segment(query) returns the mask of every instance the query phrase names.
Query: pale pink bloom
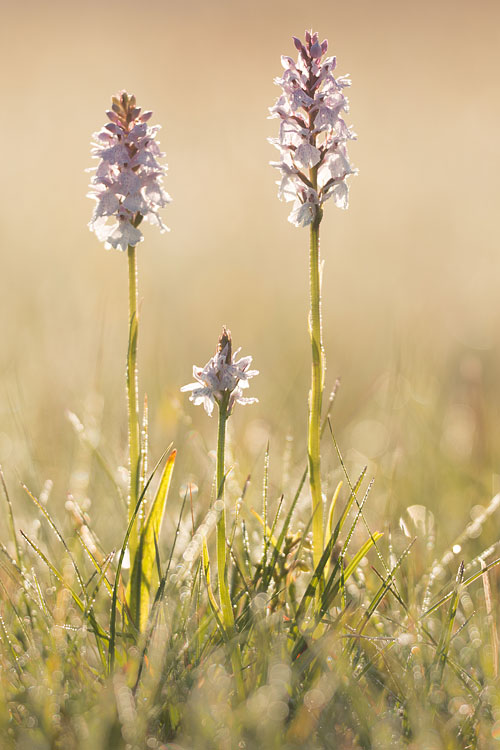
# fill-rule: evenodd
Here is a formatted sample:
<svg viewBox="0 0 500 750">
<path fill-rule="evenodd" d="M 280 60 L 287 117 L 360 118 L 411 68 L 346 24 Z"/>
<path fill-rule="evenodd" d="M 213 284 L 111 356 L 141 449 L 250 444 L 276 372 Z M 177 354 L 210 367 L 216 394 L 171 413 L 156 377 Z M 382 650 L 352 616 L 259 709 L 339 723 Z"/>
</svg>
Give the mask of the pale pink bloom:
<svg viewBox="0 0 500 750">
<path fill-rule="evenodd" d="M 237 360 L 233 360 L 231 334 L 225 327 L 218 344 L 216 353 L 203 368 L 193 366 L 193 375 L 196 381 L 179 389 L 184 392 L 191 392 L 190 401 L 196 405 L 203 405 L 208 415 L 212 415 L 215 403 L 220 404 L 225 393 L 230 393 L 228 405 L 228 414 L 232 413 L 235 402 L 243 405 L 257 402 L 259 399 L 243 397 L 243 390 L 249 387 L 248 380 L 258 374 L 258 370 L 249 370 L 252 360 L 250 355 Z M 234 351 L 234 357 L 239 353 L 240 349 Z"/>
<path fill-rule="evenodd" d="M 310 188 L 305 189 L 303 187 L 298 190 L 293 207 L 288 219 L 291 223 L 298 227 L 306 227 L 314 221 L 319 203 L 318 195 L 314 189 Z"/>
<path fill-rule="evenodd" d="M 270 163 L 281 172 L 278 195 L 280 199 L 294 203 L 288 220 L 296 226 L 306 226 L 313 222 L 324 202 L 331 197 L 337 206 L 344 209 L 348 208 L 348 189 L 347 178 L 356 173 L 349 161 L 346 143 L 356 137 L 344 121 L 342 114 L 348 111 L 348 101 L 343 91 L 351 82 L 347 76 L 334 77 L 336 62 L 335 57 L 324 57 L 328 47 L 327 41 L 320 42 L 317 33 L 306 31 L 305 44 L 294 36 L 293 41 L 299 53 L 297 61 L 285 55 L 281 59 L 284 71 L 281 77 L 274 80 L 282 88 L 282 94 L 270 111 L 271 117 L 280 119 L 279 137 L 268 139 L 280 152 L 280 161 Z M 317 168 L 317 191 L 313 189 L 309 173 L 312 168 Z"/>
<path fill-rule="evenodd" d="M 157 160 L 164 156 L 155 138 L 160 126 L 149 126 L 151 112 L 141 113 L 141 109 L 137 107 L 135 97 L 121 91 L 112 101 L 112 110 L 106 113 L 110 122 L 94 135 L 93 156 L 100 160 L 91 182 L 89 196 L 97 202 L 89 227 L 108 248 L 113 247 L 124 251 L 142 241 L 143 236 L 138 227 L 143 220 L 159 226 L 162 232 L 166 230 L 158 212 L 172 200 L 163 188 L 163 178 L 168 168 Z"/>
</svg>

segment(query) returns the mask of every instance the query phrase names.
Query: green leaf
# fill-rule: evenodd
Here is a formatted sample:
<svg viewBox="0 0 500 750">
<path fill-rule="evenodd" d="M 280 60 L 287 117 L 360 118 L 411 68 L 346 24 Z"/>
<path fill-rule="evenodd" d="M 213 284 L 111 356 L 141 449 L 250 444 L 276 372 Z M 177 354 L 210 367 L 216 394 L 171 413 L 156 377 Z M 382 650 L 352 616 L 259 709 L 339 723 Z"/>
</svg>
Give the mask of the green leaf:
<svg viewBox="0 0 500 750">
<path fill-rule="evenodd" d="M 110 618 L 110 627 L 108 657 L 108 671 L 111 675 L 114 669 L 116 655 L 115 651 L 116 633 L 116 624 L 118 593 L 121 580 L 121 572 L 125 555 L 131 534 L 133 528 L 138 514 L 145 497 L 150 484 L 165 456 L 170 449 L 170 445 L 160 458 L 150 475 L 139 497 L 129 521 L 121 549 L 115 574 L 115 582 L 113 588 L 112 602 Z"/>
<path fill-rule="evenodd" d="M 159 539 L 161 526 L 166 507 L 168 494 L 177 451 L 173 450 L 168 458 L 154 499 L 151 505 L 139 538 L 139 543 L 133 559 L 128 598 L 131 616 L 139 631 L 143 631 L 147 623 L 149 612 L 149 603 L 156 558 L 155 541 Z"/>
</svg>

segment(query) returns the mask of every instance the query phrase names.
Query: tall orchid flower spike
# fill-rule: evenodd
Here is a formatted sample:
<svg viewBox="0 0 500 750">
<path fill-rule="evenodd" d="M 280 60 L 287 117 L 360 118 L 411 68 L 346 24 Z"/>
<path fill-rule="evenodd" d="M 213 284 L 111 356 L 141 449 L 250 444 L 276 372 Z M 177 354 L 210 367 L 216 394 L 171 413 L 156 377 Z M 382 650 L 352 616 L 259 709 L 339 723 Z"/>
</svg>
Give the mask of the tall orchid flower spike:
<svg viewBox="0 0 500 750">
<path fill-rule="evenodd" d="M 334 77 L 336 57 L 325 57 L 328 46 L 327 39 L 320 44 L 317 33 L 307 32 L 305 45 L 297 38 L 292 38 L 299 53 L 297 63 L 291 57 L 281 56 L 284 74 L 274 80 L 283 92 L 270 110 L 271 118 L 280 118 L 279 137 L 268 139 L 280 151 L 280 161 L 270 163 L 281 172 L 278 195 L 282 199 L 294 203 L 288 220 L 297 227 L 310 225 L 321 213 L 322 206 L 329 198 L 333 198 L 335 205 L 346 210 L 348 206 L 348 189 L 347 178 L 356 173 L 349 161 L 347 142 L 357 137 L 342 119 L 342 113 L 348 111 L 348 100 L 343 91 L 352 83 L 347 76 Z"/>
<path fill-rule="evenodd" d="M 134 96 L 122 91 L 112 99 L 112 109 L 106 113 L 110 122 L 94 135 L 93 156 L 100 160 L 92 179 L 88 196 L 97 202 L 89 227 L 108 249 L 112 247 L 125 251 L 130 246 L 135 246 L 144 239 L 138 228 L 143 219 L 158 226 L 162 232 L 167 230 L 158 212 L 172 200 L 161 184 L 168 168 L 157 160 L 164 156 L 155 138 L 160 126 L 147 125 L 153 112 L 141 112 Z"/>
<path fill-rule="evenodd" d="M 217 501 L 214 506 L 218 513 L 216 542 L 217 570 L 223 624 L 228 642 L 231 646 L 231 659 L 240 698 L 245 698 L 240 646 L 233 638 L 235 634 L 235 619 L 228 587 L 227 576 L 229 561 L 226 544 L 226 518 L 224 500 L 226 423 L 236 403 L 243 404 L 255 403 L 258 399 L 244 397 L 243 392 L 248 386 L 248 380 L 258 374 L 258 370 L 249 370 L 252 360 L 249 355 L 238 360 L 234 358 L 240 351 L 232 352 L 231 332 L 224 327 L 219 338 L 215 354 L 203 368 L 193 367 L 193 373 L 196 381 L 181 388 L 185 392 L 191 392 L 190 399 L 195 405 L 203 405 L 208 415 L 212 415 L 215 403 L 219 412 L 216 473 Z"/>
<path fill-rule="evenodd" d="M 147 464 L 146 451 L 141 442 L 137 358 L 138 326 L 138 288 L 136 247 L 144 238 L 138 226 L 145 220 L 158 226 L 162 232 L 166 230 L 158 212 L 171 200 L 162 185 L 167 168 L 158 161 L 163 155 L 155 138 L 160 126 L 148 125 L 152 112 L 141 112 L 134 95 L 121 91 L 112 100 L 112 109 L 106 113 L 109 121 L 100 131 L 94 134 L 92 156 L 100 161 L 91 180 L 89 196 L 97 202 L 89 226 L 106 248 L 116 248 L 128 254 L 129 323 L 129 340 L 126 363 L 127 402 L 128 407 L 129 471 L 128 518 L 131 523 L 143 488 Z M 132 561 L 138 542 L 138 519 L 136 518 L 129 537 L 129 550 Z"/>
<path fill-rule="evenodd" d="M 323 205 L 331 197 L 337 206 L 344 209 L 348 207 L 348 178 L 357 172 L 350 164 L 347 148 L 348 141 L 356 137 L 341 115 L 348 110 L 348 101 L 343 91 L 351 84 L 346 76 L 334 77 L 336 57 L 325 57 L 328 47 L 327 39 L 320 43 L 317 32 L 305 31 L 305 43 L 294 36 L 293 40 L 298 53 L 298 61 L 286 56 L 282 56 L 283 76 L 274 80 L 283 92 L 270 110 L 271 117 L 280 119 L 279 137 L 270 139 L 280 152 L 280 161 L 270 163 L 281 172 L 278 194 L 280 198 L 294 203 L 288 220 L 297 227 L 310 227 L 310 304 L 309 325 L 312 353 L 311 389 L 309 399 L 308 448 L 309 478 L 312 502 L 313 557 L 315 565 L 319 564 L 323 551 L 323 500 L 321 488 L 320 443 L 322 397 L 324 385 L 325 361 L 322 340 L 319 228 L 323 215 Z"/>
</svg>

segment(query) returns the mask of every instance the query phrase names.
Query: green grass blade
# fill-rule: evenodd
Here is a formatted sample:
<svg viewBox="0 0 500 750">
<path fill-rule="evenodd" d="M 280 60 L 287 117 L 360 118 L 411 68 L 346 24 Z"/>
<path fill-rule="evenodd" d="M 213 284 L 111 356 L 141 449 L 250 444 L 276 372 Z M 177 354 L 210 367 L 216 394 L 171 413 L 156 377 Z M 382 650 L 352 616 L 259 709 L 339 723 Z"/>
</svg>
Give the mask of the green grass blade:
<svg viewBox="0 0 500 750">
<path fill-rule="evenodd" d="M 19 566 L 21 564 L 21 552 L 15 529 L 15 523 L 12 505 L 1 466 L 0 467 L 0 482 L 2 486 L 8 509 L 9 526 L 16 553 L 16 560 Z"/>
<path fill-rule="evenodd" d="M 99 577 L 95 585 L 92 593 L 89 598 L 89 601 L 86 608 L 85 616 L 88 616 L 92 607 L 98 592 L 103 581 L 107 581 L 106 574 L 115 554 L 115 550 L 107 555 L 103 562 Z"/>
<path fill-rule="evenodd" d="M 168 493 L 171 481 L 177 451 L 173 450 L 169 456 L 164 468 L 157 492 L 152 503 L 147 516 L 139 539 L 139 543 L 133 559 L 128 601 L 132 619 L 139 631 L 143 631 L 148 619 L 150 595 L 156 555 L 155 550 L 155 542 L 159 537 L 162 522 L 166 508 Z"/>
<path fill-rule="evenodd" d="M 90 623 L 95 636 L 101 658 L 103 657 L 101 640 L 108 640 L 108 635 L 98 623 L 91 609 L 88 612 L 86 606 L 75 591 L 66 583 L 62 575 L 48 559 L 35 543 L 21 530 L 20 532 L 22 536 L 48 568 L 61 585 L 69 591 L 76 605 L 81 611 L 83 615 Z M 46 604 L 42 597 L 41 604 L 42 608 L 46 608 L 46 614 L 48 610 Z"/>
<path fill-rule="evenodd" d="M 215 618 L 220 632 L 225 642 L 228 642 L 228 636 L 225 629 L 223 621 L 223 614 L 216 600 L 212 590 L 211 581 L 210 563 L 208 549 L 205 537 L 203 540 L 202 556 L 203 570 L 210 607 Z"/>
<path fill-rule="evenodd" d="M 85 551 L 96 571 L 100 576 L 102 572 L 102 567 L 86 543 L 84 539 L 80 533 L 77 533 L 77 536 Z M 111 598 L 112 595 L 112 586 L 105 575 L 102 580 Z M 106 556 L 104 563 L 108 560 Z M 113 554 L 114 557 L 114 551 Z"/>
<path fill-rule="evenodd" d="M 65 581 L 62 575 L 35 543 L 20 529 L 20 533 L 25 540 L 49 569 L 54 576 L 70 593 L 75 603 L 82 612 L 83 614 L 85 611 L 85 605 L 78 595 Z"/>
<path fill-rule="evenodd" d="M 403 551 L 398 559 L 390 570 L 389 575 L 387 579 L 382 579 L 382 583 L 372 599 L 368 607 L 363 614 L 357 628 L 357 636 L 360 636 L 363 632 L 369 621 L 375 612 L 378 606 L 386 594 L 390 590 L 394 580 L 394 575 L 401 565 L 403 561 L 409 553 L 416 539 L 413 539 L 410 543 Z M 351 647 L 351 651 L 353 650 L 356 644 L 356 639 L 353 639 Z"/>
<path fill-rule="evenodd" d="M 115 660 L 116 642 L 116 624 L 117 608 L 118 592 L 121 576 L 121 571 L 125 554 L 131 533 L 135 523 L 137 515 L 144 500 L 148 489 L 151 482 L 165 456 L 170 450 L 169 446 L 157 463 L 148 479 L 142 492 L 131 515 L 122 545 L 115 575 L 115 581 L 113 589 L 112 604 L 110 618 L 110 628 L 108 658 L 108 670 L 110 674 L 114 669 Z"/>
<path fill-rule="evenodd" d="M 22 675 L 22 668 L 20 664 L 20 661 L 17 655 L 1 614 L 0 615 L 0 638 L 4 643 L 11 656 L 12 662 L 19 677 L 23 676 Z"/>
<path fill-rule="evenodd" d="M 462 588 L 465 588 L 482 576 L 486 572 L 500 563 L 500 557 L 487 565 L 475 574 L 471 576 L 461 584 Z M 419 619 L 422 620 L 433 613 L 451 598 L 454 596 L 454 589 L 441 598 L 421 615 Z"/>
<path fill-rule="evenodd" d="M 265 568 L 267 561 L 267 556 L 269 544 L 269 535 L 268 533 L 269 529 L 267 521 L 268 509 L 268 491 L 269 483 L 268 479 L 269 473 L 269 443 L 268 441 L 265 453 L 264 462 L 263 489 L 262 515 L 263 539 L 262 567 Z"/>
<path fill-rule="evenodd" d="M 449 648 L 451 641 L 454 624 L 459 602 L 461 589 L 461 585 L 463 581 L 464 569 L 464 562 L 462 561 L 459 567 L 453 592 L 450 603 L 446 624 L 441 636 L 435 656 L 434 667 L 437 668 L 437 683 L 441 684 L 446 663 Z"/>
<path fill-rule="evenodd" d="M 22 484 L 22 487 L 36 506 L 44 516 L 58 539 L 62 544 L 71 561 L 77 577 L 82 593 L 87 601 L 87 594 L 85 585 L 73 555 L 69 549 L 67 544 L 52 518 L 46 509 L 31 492 L 26 485 Z"/>
<path fill-rule="evenodd" d="M 325 534 L 325 543 L 330 537 L 332 533 L 333 527 L 333 520 L 335 508 L 343 485 L 343 481 L 339 481 L 335 491 L 331 502 L 327 519 L 326 529 Z"/>
<path fill-rule="evenodd" d="M 187 491 L 184 495 L 179 514 L 173 542 L 165 571 L 161 577 L 150 612 L 144 638 L 144 642 L 136 680 L 133 690 L 134 694 L 138 689 L 142 674 L 151 638 L 156 626 L 159 611 L 159 606 L 163 598 L 172 561 L 178 538 L 187 498 Z"/>
<path fill-rule="evenodd" d="M 299 619 L 304 616 L 310 603 L 314 596 L 322 576 L 324 569 L 330 558 L 332 551 L 355 499 L 357 493 L 361 485 L 366 473 L 366 467 L 360 475 L 356 484 L 352 489 L 342 515 L 337 524 L 325 548 L 319 563 L 314 572 L 311 580 L 308 585 L 297 610 L 297 618 Z"/>
<path fill-rule="evenodd" d="M 332 574 L 328 582 L 321 600 L 321 612 L 324 613 L 331 605 L 335 597 L 340 589 L 354 572 L 359 565 L 361 561 L 367 554 L 371 548 L 383 535 L 383 532 L 375 532 L 361 547 L 347 566 L 343 570 L 341 575 L 336 581 L 334 586 L 330 580 L 335 576 L 335 570 Z"/>
</svg>

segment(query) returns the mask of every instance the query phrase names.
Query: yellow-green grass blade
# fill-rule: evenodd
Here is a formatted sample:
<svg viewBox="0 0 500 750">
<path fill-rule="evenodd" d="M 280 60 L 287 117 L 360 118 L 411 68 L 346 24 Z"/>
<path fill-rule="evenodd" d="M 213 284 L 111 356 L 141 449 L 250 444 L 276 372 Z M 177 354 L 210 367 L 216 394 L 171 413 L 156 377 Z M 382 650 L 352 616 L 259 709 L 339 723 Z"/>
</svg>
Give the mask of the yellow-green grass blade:
<svg viewBox="0 0 500 750">
<path fill-rule="evenodd" d="M 2 486 L 8 509 L 9 527 L 10 533 L 15 547 L 16 555 L 16 560 L 19 566 L 21 563 L 21 552 L 15 529 L 15 525 L 13 509 L 4 476 L 1 466 L 0 467 L 0 482 Z"/>
<path fill-rule="evenodd" d="M 463 560 L 460 564 L 449 607 L 447 619 L 437 648 L 434 660 L 434 665 L 435 670 L 433 675 L 437 684 L 441 684 L 448 656 L 448 652 L 452 638 L 453 628 L 457 612 L 460 599 L 461 585 L 463 580 L 464 568 Z"/>
<path fill-rule="evenodd" d="M 467 587 L 489 570 L 500 563 L 500 557 L 490 563 L 473 575 L 461 583 L 462 590 Z M 419 619 L 422 620 L 433 613 L 448 600 L 453 597 L 455 593 L 455 588 L 424 612 Z"/>
<path fill-rule="evenodd" d="M 80 533 L 77 533 L 77 536 L 92 564 L 95 568 L 100 577 L 102 571 L 102 567 Z M 101 582 L 103 582 L 110 597 L 112 596 L 113 589 L 111 584 L 105 575 Z M 106 556 L 104 563 L 105 564 L 108 558 Z M 114 556 L 115 552 L 114 550 L 111 556 Z M 106 569 L 108 567 L 106 564 Z"/>
<path fill-rule="evenodd" d="M 134 524 L 151 482 L 166 454 L 170 451 L 170 445 L 160 458 L 149 477 L 144 488 L 139 497 L 130 518 L 122 545 L 115 575 L 115 580 L 113 590 L 112 602 L 110 618 L 110 629 L 108 659 L 108 669 L 110 673 L 114 670 L 115 661 L 116 623 L 118 593 L 121 577 L 121 572 L 125 555 Z"/>
<path fill-rule="evenodd" d="M 69 557 L 76 574 L 82 593 L 85 599 L 87 599 L 87 591 L 82 577 L 73 555 L 72 554 L 61 533 L 47 510 L 31 492 L 26 485 L 22 484 L 23 488 L 27 494 L 46 519 L 59 541 L 60 541 Z"/>
<path fill-rule="evenodd" d="M 21 530 L 20 531 L 22 536 L 48 568 L 61 585 L 69 591 L 73 600 L 82 613 L 90 622 L 96 638 L 96 642 L 102 659 L 104 656 L 102 649 L 101 639 L 108 640 L 108 635 L 97 622 L 91 609 L 87 611 L 85 604 L 74 590 L 67 584 L 62 575 L 48 559 L 36 544 Z M 42 599 L 42 607 L 46 606 Z"/>
<path fill-rule="evenodd" d="M 202 552 L 203 568 L 209 601 L 213 613 L 216 619 L 219 629 L 225 641 L 227 638 L 222 620 L 222 612 L 219 607 L 213 593 L 211 585 L 211 580 L 210 563 L 208 549 L 206 541 L 206 537 L 203 540 L 203 548 Z"/>
<path fill-rule="evenodd" d="M 159 539 L 161 526 L 166 508 L 169 489 L 177 452 L 173 450 L 168 458 L 155 496 L 148 513 L 142 530 L 132 564 L 132 571 L 130 580 L 128 601 L 132 619 L 140 632 L 144 630 L 148 620 L 150 595 L 155 570 L 156 550 L 155 540 Z"/>
<path fill-rule="evenodd" d="M 331 536 L 333 528 L 333 520 L 336 504 L 342 488 L 344 482 L 339 481 L 335 491 L 331 502 L 327 519 L 325 534 L 325 545 Z"/>
</svg>

